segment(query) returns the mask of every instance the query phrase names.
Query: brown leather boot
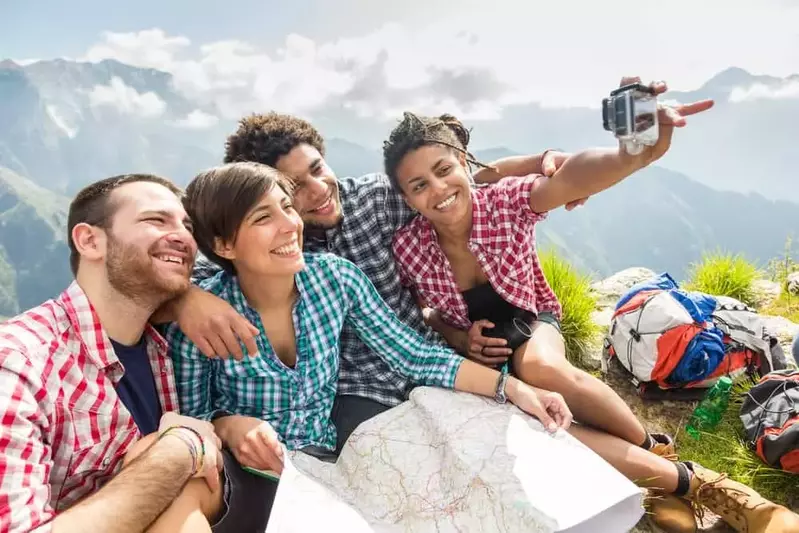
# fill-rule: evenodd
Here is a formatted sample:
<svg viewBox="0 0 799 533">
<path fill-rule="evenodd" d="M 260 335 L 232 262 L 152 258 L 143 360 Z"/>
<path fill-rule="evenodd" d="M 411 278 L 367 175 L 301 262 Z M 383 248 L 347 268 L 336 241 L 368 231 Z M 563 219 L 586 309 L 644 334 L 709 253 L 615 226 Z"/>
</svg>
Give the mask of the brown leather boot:
<svg viewBox="0 0 799 533">
<path fill-rule="evenodd" d="M 650 435 L 655 442 L 655 443 L 649 451 L 653 453 L 669 460 L 676 461 L 678 460 L 678 456 L 676 452 L 674 441 L 668 434 L 652 433 Z"/>
<path fill-rule="evenodd" d="M 674 495 L 659 491 L 649 490 L 648 495 L 645 499 L 645 507 L 649 521 L 656 531 L 671 533 L 696 533 L 698 529 L 695 511 L 688 502 Z"/>
<path fill-rule="evenodd" d="M 767 500 L 754 490 L 741 483 L 731 480 L 727 476 L 707 469 L 695 463 L 685 463 L 694 472 L 690 482 L 690 488 L 685 498 L 693 502 L 695 506 L 703 506 L 720 516 L 722 520 L 738 531 L 744 533 L 799 533 L 799 515 L 782 506 Z"/>
</svg>

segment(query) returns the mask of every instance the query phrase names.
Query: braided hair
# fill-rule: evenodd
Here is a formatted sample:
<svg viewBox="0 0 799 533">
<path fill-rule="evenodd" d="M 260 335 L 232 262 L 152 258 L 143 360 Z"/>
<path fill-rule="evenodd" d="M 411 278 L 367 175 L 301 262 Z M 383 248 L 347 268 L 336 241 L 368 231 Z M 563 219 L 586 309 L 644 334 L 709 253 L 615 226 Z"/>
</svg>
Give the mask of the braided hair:
<svg viewBox="0 0 799 533">
<path fill-rule="evenodd" d="M 470 131 L 455 116 L 448 114 L 443 114 L 437 117 L 420 116 L 406 111 L 403 115 L 403 120 L 393 129 L 383 147 L 384 167 L 392 185 L 396 190 L 400 190 L 396 173 L 398 167 L 405 156 L 409 153 L 421 147 L 436 144 L 440 144 L 464 155 L 468 163 L 483 168 L 492 168 L 475 159 L 467 150 L 470 139 Z"/>
</svg>

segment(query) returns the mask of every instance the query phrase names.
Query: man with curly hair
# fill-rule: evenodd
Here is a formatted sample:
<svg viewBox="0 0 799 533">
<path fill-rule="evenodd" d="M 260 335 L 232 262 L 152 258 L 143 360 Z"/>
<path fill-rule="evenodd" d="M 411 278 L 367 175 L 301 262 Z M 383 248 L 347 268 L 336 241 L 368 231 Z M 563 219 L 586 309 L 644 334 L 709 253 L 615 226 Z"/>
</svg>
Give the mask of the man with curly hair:
<svg viewBox="0 0 799 533">
<path fill-rule="evenodd" d="M 391 246 L 394 233 L 415 215 L 381 172 L 359 177 L 338 178 L 325 161 L 325 144 L 321 134 L 308 121 L 290 115 L 271 112 L 264 114 L 254 114 L 241 119 L 237 131 L 227 138 L 224 163 L 248 161 L 269 165 L 289 176 L 295 185 L 294 205 L 305 223 L 303 250 L 332 252 L 353 262 L 365 272 L 380 294 L 402 321 L 416 329 L 428 339 L 443 344 L 447 342 L 427 324 L 439 319 L 436 315 L 424 316 L 412 293 L 401 285 Z M 339 431 L 347 435 L 361 422 L 406 399 L 413 384 L 394 371 L 362 343 L 351 328 L 345 327 L 341 337 L 341 361 L 338 397 L 334 408 L 350 415 L 339 417 Z M 252 353 L 257 353 L 253 337 L 259 332 L 222 300 L 195 287 L 170 310 L 184 333 L 209 357 L 243 357 L 241 343 Z M 552 174 L 568 155 L 548 150 L 542 155 L 503 158 L 474 174 L 477 183 L 491 183 L 505 176 L 538 173 Z M 507 355 L 511 352 L 496 339 L 485 337 L 486 356 Z M 218 268 L 200 258 L 194 272 L 195 281 L 210 277 Z M 583 199 L 570 206 L 582 204 Z"/>
</svg>

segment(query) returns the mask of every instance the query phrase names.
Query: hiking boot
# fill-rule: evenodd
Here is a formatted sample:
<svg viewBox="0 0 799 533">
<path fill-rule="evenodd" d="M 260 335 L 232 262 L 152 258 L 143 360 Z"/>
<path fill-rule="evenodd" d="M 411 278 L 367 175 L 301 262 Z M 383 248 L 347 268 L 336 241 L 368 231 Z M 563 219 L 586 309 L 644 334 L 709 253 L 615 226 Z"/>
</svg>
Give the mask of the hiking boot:
<svg viewBox="0 0 799 533">
<path fill-rule="evenodd" d="M 670 533 L 696 533 L 698 529 L 695 512 L 689 503 L 683 499 L 668 493 L 660 491 L 650 490 L 646 500 L 645 508 L 651 525 L 658 531 Z"/>
<path fill-rule="evenodd" d="M 677 461 L 678 457 L 673 439 L 668 434 L 654 433 L 649 434 L 655 443 L 649 451 L 657 455 L 672 461 Z"/>
<path fill-rule="evenodd" d="M 791 533 L 799 531 L 799 516 L 785 507 L 768 501 L 754 490 L 741 483 L 731 480 L 727 476 L 707 469 L 695 463 L 685 462 L 693 472 L 688 493 L 685 498 L 693 502 L 695 506 L 703 506 L 720 516 L 723 520 L 737 531 L 745 533 Z"/>
</svg>

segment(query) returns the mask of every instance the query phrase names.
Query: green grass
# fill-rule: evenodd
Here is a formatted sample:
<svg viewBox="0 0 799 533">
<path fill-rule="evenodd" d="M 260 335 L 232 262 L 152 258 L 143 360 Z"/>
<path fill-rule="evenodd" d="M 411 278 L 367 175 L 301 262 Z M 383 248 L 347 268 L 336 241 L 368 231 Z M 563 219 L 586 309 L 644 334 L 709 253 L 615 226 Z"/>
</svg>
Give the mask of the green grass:
<svg viewBox="0 0 799 533">
<path fill-rule="evenodd" d="M 699 440 L 695 440 L 683 430 L 677 437 L 677 448 L 681 459 L 694 461 L 714 471 L 727 473 L 730 478 L 750 486 L 772 501 L 782 504 L 788 504 L 799 492 L 799 475 L 789 473 L 769 467 L 752 451 L 747 446 L 744 441 L 743 427 L 739 417 L 740 407 L 746 392 L 755 383 L 747 381 L 735 385 L 733 397 L 721 423 L 711 433 L 702 433 Z"/>
<path fill-rule="evenodd" d="M 590 278 L 579 272 L 569 263 L 561 258 L 553 251 L 549 250 L 540 253 L 541 265 L 547 280 L 557 297 L 563 309 L 563 315 L 561 324 L 563 336 L 565 341 L 567 358 L 575 364 L 579 363 L 582 356 L 595 339 L 599 331 L 599 327 L 593 321 L 592 314 L 596 307 L 596 299 L 590 288 Z"/>
<path fill-rule="evenodd" d="M 714 253 L 704 254 L 702 260 L 691 267 L 688 280 L 684 285 L 685 290 L 697 291 L 735 298 L 748 305 L 757 306 L 757 296 L 753 288 L 753 282 L 762 276 L 758 268 L 740 255 L 734 255 L 726 253 L 716 252 Z"/>
<path fill-rule="evenodd" d="M 785 317 L 795 323 L 799 323 L 799 295 L 793 295 L 784 290 L 778 298 L 769 305 L 760 311 L 765 314 Z"/>
</svg>

